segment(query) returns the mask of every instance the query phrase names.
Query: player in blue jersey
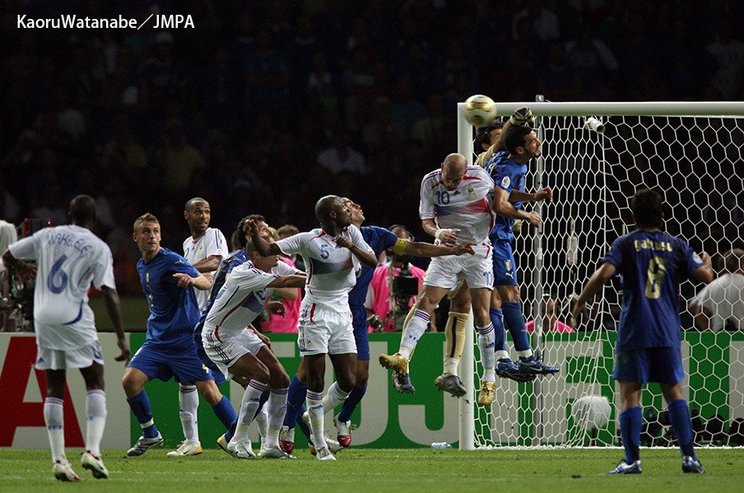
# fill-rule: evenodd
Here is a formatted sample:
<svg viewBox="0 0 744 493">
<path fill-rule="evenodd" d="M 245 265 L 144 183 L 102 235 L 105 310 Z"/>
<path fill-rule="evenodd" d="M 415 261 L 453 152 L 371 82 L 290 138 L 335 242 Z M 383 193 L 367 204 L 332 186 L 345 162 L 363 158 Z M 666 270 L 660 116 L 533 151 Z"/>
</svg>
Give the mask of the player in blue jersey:
<svg viewBox="0 0 744 493">
<path fill-rule="evenodd" d="M 495 183 L 494 194 L 494 208 L 497 214 L 493 228 L 489 236 L 494 247 L 493 260 L 494 286 L 499 294 L 504 323 L 512 336 L 515 347 L 519 355 L 518 371 L 527 375 L 550 374 L 558 372 L 558 367 L 545 364 L 534 355 L 530 344 L 523 314 L 517 275 L 516 264 L 512 248 L 514 238 L 513 227 L 515 219 L 524 220 L 536 227 L 541 224 L 541 215 L 535 211 L 528 212 L 523 209 L 523 202 L 552 201 L 552 190 L 547 186 L 534 193 L 526 193 L 525 184 L 528 168 L 527 164 L 531 159 L 540 156 L 540 142 L 534 130 L 525 125 L 512 125 L 504 133 L 504 144 L 507 152 L 496 152 L 487 163 L 486 168 Z M 484 381 L 478 403 L 489 404 L 493 399 L 493 392 L 483 392 L 483 387 L 489 383 Z M 501 361 L 503 355 L 497 355 Z"/>
<path fill-rule="evenodd" d="M 703 473 L 703 468 L 694 451 L 693 436 L 688 405 L 683 396 L 684 369 L 681 357 L 681 325 L 679 313 L 679 283 L 688 278 L 708 284 L 713 278 L 710 258 L 705 252 L 699 257 L 686 242 L 663 231 L 663 212 L 662 197 L 653 190 L 643 189 L 636 192 L 630 205 L 637 229 L 615 240 L 602 264 L 587 282 L 572 310 L 574 321 L 578 318 L 588 300 L 602 290 L 604 284 L 617 273 L 622 279 L 622 307 L 616 340 L 614 378 L 618 381 L 621 399 L 620 430 L 626 456 L 610 474 L 642 473 L 639 455 L 640 436 L 643 420 L 640 400 L 643 383 L 659 382 L 668 407 L 669 418 L 678 440 L 682 456 L 682 470 L 686 473 Z"/>
<path fill-rule="evenodd" d="M 211 280 L 198 272 L 182 256 L 161 246 L 160 224 L 155 216 L 149 213 L 141 216 L 135 221 L 133 237 L 143 257 L 137 262 L 137 268 L 150 311 L 147 323 L 146 341 L 133 357 L 122 379 L 122 383 L 131 409 L 143 430 L 143 434 L 134 446 L 127 451 L 128 456 L 140 456 L 150 448 L 162 446 L 163 438 L 154 423 L 149 400 L 143 386 L 154 377 L 167 381 L 174 376 L 179 383 L 194 384 L 211 406 L 230 406 L 230 402 L 219 392 L 211 372 L 200 360 L 193 341 L 193 329 L 199 317 L 194 291 L 191 286 L 204 290 L 211 286 Z"/>
<path fill-rule="evenodd" d="M 351 425 L 351 415 L 365 394 L 369 375 L 369 347 L 367 313 L 365 306 L 367 291 L 375 269 L 364 264 L 355 285 L 349 293 L 348 299 L 353 319 L 353 329 L 357 352 L 356 383 L 353 389 L 343 403 L 340 413 L 334 417 L 334 423 L 337 429 L 337 439 L 340 446 L 344 448 L 349 447 L 351 443 L 350 429 Z M 473 253 L 472 245 L 467 243 L 455 246 L 434 245 L 429 243 L 415 242 L 400 238 L 390 230 L 377 226 L 361 226 L 365 220 L 362 207 L 347 198 L 343 198 L 351 211 L 351 223 L 359 228 L 365 241 L 372 249 L 377 259 L 385 251 L 390 249 L 397 254 L 427 257 L 433 257 L 445 255 L 461 255 L 465 253 Z M 280 441 L 283 450 L 289 454 L 294 449 L 294 428 L 305 409 L 304 402 L 307 388 L 295 375 L 291 382 L 286 413 Z M 298 422 L 303 428 L 303 421 Z"/>
</svg>

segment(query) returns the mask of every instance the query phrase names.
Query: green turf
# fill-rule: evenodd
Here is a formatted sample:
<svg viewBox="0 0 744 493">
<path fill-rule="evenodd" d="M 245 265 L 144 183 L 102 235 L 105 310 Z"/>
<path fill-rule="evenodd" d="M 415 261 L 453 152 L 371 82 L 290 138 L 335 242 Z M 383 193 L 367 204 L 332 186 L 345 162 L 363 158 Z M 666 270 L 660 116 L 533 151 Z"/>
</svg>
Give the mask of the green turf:
<svg viewBox="0 0 744 493">
<path fill-rule="evenodd" d="M 151 450 L 146 456 L 134 459 L 123 458 L 123 450 L 104 451 L 104 458 L 111 475 L 109 480 L 95 480 L 73 460 L 73 464 L 84 479 L 80 484 L 63 484 L 53 479 L 48 450 L 0 450 L 0 491 L 26 492 L 93 491 L 132 493 L 157 492 L 215 492 L 248 491 L 271 492 L 282 491 L 366 493 L 377 492 L 397 493 L 404 492 L 510 492 L 527 491 L 539 493 L 572 492 L 701 492 L 710 493 L 744 491 L 744 449 L 724 450 L 701 450 L 698 454 L 707 471 L 701 475 L 682 474 L 677 450 L 668 449 L 642 450 L 644 474 L 618 477 L 605 474 L 622 456 L 621 450 L 506 450 L 463 452 L 452 450 L 409 449 L 403 450 L 352 449 L 339 452 L 338 462 L 315 462 L 306 450 L 298 451 L 298 461 L 257 460 L 247 461 L 234 459 L 219 451 L 209 450 L 200 456 L 181 459 L 166 458 L 164 450 Z M 68 457 L 76 457 L 79 451 L 70 449 Z"/>
</svg>

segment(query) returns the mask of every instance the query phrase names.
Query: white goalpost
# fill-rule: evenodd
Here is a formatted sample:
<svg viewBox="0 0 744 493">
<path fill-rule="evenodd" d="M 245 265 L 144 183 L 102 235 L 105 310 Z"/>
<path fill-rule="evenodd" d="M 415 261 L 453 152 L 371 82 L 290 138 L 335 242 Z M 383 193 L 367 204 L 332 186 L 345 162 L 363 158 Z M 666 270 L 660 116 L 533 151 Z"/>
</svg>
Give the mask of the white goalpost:
<svg viewBox="0 0 744 493">
<path fill-rule="evenodd" d="M 612 372 L 615 325 L 619 314 L 619 285 L 611 284 L 595 300 L 574 333 L 557 333 L 550 329 L 554 316 L 567 324 L 570 304 L 615 238 L 631 228 L 628 201 L 637 188 L 648 187 L 663 192 L 666 204 L 665 229 L 684 238 L 698 251 L 706 250 L 718 262 L 727 251 L 744 245 L 744 102 L 546 102 L 540 95 L 535 102 L 496 102 L 497 114 L 503 118 L 522 106 L 529 106 L 537 118 L 535 128 L 542 143 L 542 156 L 529 165 L 527 190 L 549 185 L 554 191 L 554 203 L 537 205 L 544 221 L 540 228 L 522 227 L 514 247 L 526 320 L 535 320 L 531 341 L 546 362 L 560 365 L 560 374 L 518 384 L 508 379 L 497 379 L 497 399 L 488 409 L 475 405 L 482 369 L 473 330 L 469 331 L 459 373 L 470 394 L 460 399 L 460 450 L 509 446 L 618 446 L 615 389 Z M 687 373 L 685 384 L 698 445 L 732 445 L 744 439 L 744 331 L 699 331 L 686 305 L 700 287 L 687 282 L 682 285 L 683 358 Z M 644 445 L 665 446 L 674 443 L 664 416 L 664 406 L 659 387 L 651 385 L 643 394 Z M 464 103 L 457 103 L 458 149 L 472 164 L 474 128 L 463 118 Z M 556 309 L 552 314 L 545 314 L 546 299 L 553 299 Z M 506 338 L 512 357 L 516 357 L 510 335 Z"/>
</svg>

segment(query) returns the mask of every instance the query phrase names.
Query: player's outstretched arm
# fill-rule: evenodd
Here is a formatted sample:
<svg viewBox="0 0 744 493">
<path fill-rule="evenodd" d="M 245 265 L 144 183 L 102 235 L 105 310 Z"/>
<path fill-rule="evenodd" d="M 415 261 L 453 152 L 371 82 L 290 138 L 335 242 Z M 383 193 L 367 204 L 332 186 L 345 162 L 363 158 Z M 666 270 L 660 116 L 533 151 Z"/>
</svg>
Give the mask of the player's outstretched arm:
<svg viewBox="0 0 744 493">
<path fill-rule="evenodd" d="M 278 255 L 283 253 L 276 243 L 271 243 L 265 240 L 261 235 L 261 231 L 256 227 L 255 222 L 251 219 L 245 220 L 246 230 L 251 237 L 251 240 L 256 248 L 256 249 L 260 255 L 265 256 Z"/>
<path fill-rule="evenodd" d="M 10 250 L 6 250 L 2 257 L 4 264 L 17 270 L 23 281 L 30 281 L 36 276 L 36 266 L 19 259 L 18 259 L 11 254 Z"/>
<path fill-rule="evenodd" d="M 117 337 L 117 344 L 121 352 L 119 356 L 115 357 L 115 361 L 124 361 L 125 365 L 129 361 L 131 354 L 130 349 L 124 331 L 120 303 L 120 298 L 117 291 L 108 286 L 103 286 L 101 291 L 104 298 L 105 306 L 108 314 L 113 324 Z"/>
<path fill-rule="evenodd" d="M 715 276 L 712 269 L 712 264 L 710 255 L 706 252 L 701 252 L 701 258 L 704 264 L 701 266 L 692 273 L 692 277 L 696 280 L 703 283 L 708 284 L 713 280 Z"/>
<path fill-rule="evenodd" d="M 473 243 L 464 243 L 453 246 L 439 245 L 423 242 L 416 242 L 399 239 L 393 247 L 392 252 L 403 255 L 411 255 L 421 257 L 435 257 L 449 255 L 461 255 L 467 253 L 474 254 Z"/>
<path fill-rule="evenodd" d="M 576 327 L 580 315 L 583 311 L 587 301 L 592 298 L 601 291 L 604 285 L 614 274 L 616 270 L 614 265 L 606 261 L 594 272 L 579 295 L 571 312 L 572 326 Z"/>
<path fill-rule="evenodd" d="M 188 287 L 192 286 L 200 290 L 207 290 L 211 288 L 212 284 L 212 277 L 201 274 L 196 277 L 192 277 L 185 273 L 174 273 L 173 277 L 177 279 L 177 284 L 179 288 Z"/>
<path fill-rule="evenodd" d="M 534 226 L 539 226 L 541 222 L 540 215 L 535 211 L 528 212 L 515 208 L 511 202 L 510 196 L 514 193 L 514 191 L 508 192 L 497 185 L 494 190 L 494 209 L 497 214 L 504 216 L 527 221 Z"/>
<path fill-rule="evenodd" d="M 301 288 L 304 286 L 307 279 L 305 275 L 298 275 L 294 275 L 282 276 L 275 278 L 272 282 L 267 285 L 268 288 Z"/>
</svg>

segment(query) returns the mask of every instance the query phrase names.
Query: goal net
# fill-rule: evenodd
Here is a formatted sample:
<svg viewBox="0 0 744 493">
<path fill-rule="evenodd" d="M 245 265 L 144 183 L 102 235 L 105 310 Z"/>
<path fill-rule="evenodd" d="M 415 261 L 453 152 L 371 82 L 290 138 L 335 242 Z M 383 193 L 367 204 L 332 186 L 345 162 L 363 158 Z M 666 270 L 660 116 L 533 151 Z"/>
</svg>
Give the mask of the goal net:
<svg viewBox="0 0 744 493">
<path fill-rule="evenodd" d="M 472 399 L 460 399 L 460 445 L 462 449 L 507 446 L 619 446 L 615 384 L 612 375 L 615 329 L 620 309 L 619 285 L 608 284 L 601 295 L 596 297 L 575 332 L 552 331 L 555 318 L 569 325 L 570 304 L 615 238 L 632 228 L 628 200 L 639 187 L 653 188 L 665 194 L 666 231 L 685 238 L 697 252 L 704 250 L 712 255 L 716 272 L 723 274 L 722 257 L 733 248 L 742 247 L 744 222 L 744 102 L 639 103 L 551 103 L 538 100 L 532 103 L 496 103 L 499 116 L 507 116 L 518 107 L 529 106 L 537 117 L 535 128 L 542 143 L 542 157 L 529 164 L 527 190 L 549 185 L 554 191 L 554 203 L 537 205 L 545 223 L 538 229 L 525 226 L 517 236 L 514 248 L 526 320 L 535 320 L 531 340 L 546 362 L 560 365 L 560 373 L 523 384 L 497 377 L 497 400 L 487 409 L 474 404 L 482 372 L 477 345 L 470 343 L 463 359 L 461 376 L 473 393 Z M 681 301 L 686 397 L 690 404 L 698 445 L 744 445 L 744 333 L 729 323 L 728 330 L 698 330 L 688 305 L 700 288 L 687 281 L 681 287 Z M 666 446 L 674 443 L 659 385 L 651 384 L 641 397 L 644 414 L 643 445 Z M 464 155 L 473 156 L 473 128 L 464 120 L 462 103 L 458 105 L 459 148 Z M 506 337 L 512 357 L 517 358 L 510 336 Z"/>
</svg>

